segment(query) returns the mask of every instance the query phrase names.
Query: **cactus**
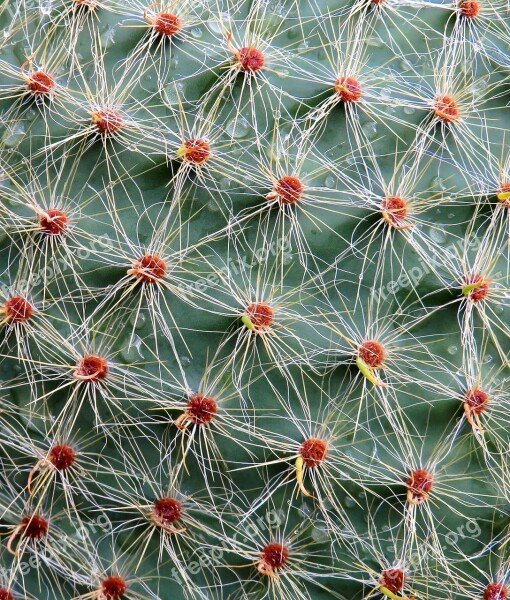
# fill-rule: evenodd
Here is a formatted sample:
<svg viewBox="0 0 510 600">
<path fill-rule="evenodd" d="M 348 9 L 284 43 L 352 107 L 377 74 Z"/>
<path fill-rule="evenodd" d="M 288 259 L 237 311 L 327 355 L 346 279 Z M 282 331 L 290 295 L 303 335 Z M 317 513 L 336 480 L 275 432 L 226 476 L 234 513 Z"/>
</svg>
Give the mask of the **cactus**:
<svg viewBox="0 0 510 600">
<path fill-rule="evenodd" d="M 6 0 L 0 7 L 0 205 L 2 280 L 0 456 L 0 599 L 274 599 L 507 600 L 510 596 L 510 348 L 509 219 L 510 211 L 509 92 L 510 4 L 505 0 L 85 0 Z"/>
</svg>

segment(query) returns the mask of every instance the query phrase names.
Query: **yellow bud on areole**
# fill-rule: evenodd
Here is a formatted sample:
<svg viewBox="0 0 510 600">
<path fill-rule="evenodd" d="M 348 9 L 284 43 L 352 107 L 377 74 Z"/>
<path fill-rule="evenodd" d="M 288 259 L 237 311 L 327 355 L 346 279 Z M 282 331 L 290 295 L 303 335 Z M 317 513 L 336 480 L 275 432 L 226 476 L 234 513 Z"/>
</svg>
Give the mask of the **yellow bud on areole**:
<svg viewBox="0 0 510 600">
<path fill-rule="evenodd" d="M 468 296 L 470 292 L 478 288 L 484 283 L 481 279 L 480 281 L 474 282 L 463 287 L 462 290 L 462 294 L 466 296 Z"/>
<path fill-rule="evenodd" d="M 359 356 L 356 361 L 356 364 L 364 377 L 373 384 L 377 386 L 383 387 L 387 387 L 387 384 L 383 382 L 375 376 L 374 371 L 371 367 L 364 362 Z"/>
<path fill-rule="evenodd" d="M 304 495 L 308 497 L 312 497 L 312 494 L 309 493 L 304 486 L 303 482 L 304 472 L 304 461 L 302 456 L 298 456 L 295 463 L 296 473 L 296 480 L 300 491 Z"/>
<path fill-rule="evenodd" d="M 398 595 L 392 592 L 387 588 L 383 586 L 378 587 L 378 591 L 392 600 L 408 600 L 408 598 L 401 596 Z"/>
<path fill-rule="evenodd" d="M 255 328 L 251 320 L 247 315 L 243 315 L 241 318 L 242 323 L 249 329 L 253 331 L 255 330 Z"/>
<path fill-rule="evenodd" d="M 177 151 L 176 153 L 178 157 L 182 158 L 183 157 L 186 155 L 187 149 L 183 146 L 181 146 Z"/>
<path fill-rule="evenodd" d="M 497 199 L 501 201 L 505 201 L 510 200 L 510 191 L 505 191 L 497 194 Z"/>
</svg>

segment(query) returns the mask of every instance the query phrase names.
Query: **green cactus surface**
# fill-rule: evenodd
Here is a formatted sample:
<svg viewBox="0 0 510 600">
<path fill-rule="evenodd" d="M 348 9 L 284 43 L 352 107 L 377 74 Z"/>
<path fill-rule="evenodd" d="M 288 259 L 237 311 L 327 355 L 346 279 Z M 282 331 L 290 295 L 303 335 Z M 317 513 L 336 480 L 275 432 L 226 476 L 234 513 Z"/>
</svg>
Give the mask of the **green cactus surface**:
<svg viewBox="0 0 510 600">
<path fill-rule="evenodd" d="M 0 0 L 0 600 L 510 600 L 510 2 L 501 0 Z"/>
</svg>

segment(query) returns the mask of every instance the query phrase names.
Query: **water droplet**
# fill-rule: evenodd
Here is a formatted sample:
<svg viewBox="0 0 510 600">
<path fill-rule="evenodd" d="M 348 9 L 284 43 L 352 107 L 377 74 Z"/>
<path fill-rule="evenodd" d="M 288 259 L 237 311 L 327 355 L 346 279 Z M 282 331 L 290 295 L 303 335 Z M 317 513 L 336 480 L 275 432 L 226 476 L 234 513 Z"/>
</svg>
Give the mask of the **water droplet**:
<svg viewBox="0 0 510 600">
<path fill-rule="evenodd" d="M 232 120 L 227 124 L 226 129 L 227 133 L 234 138 L 241 138 L 247 135 L 250 129 L 250 125 L 246 118 L 240 116 Z"/>
<path fill-rule="evenodd" d="M 111 48 L 114 44 L 115 37 L 117 30 L 117 26 L 109 26 L 100 34 L 101 43 L 104 48 Z"/>
<path fill-rule="evenodd" d="M 143 312 L 139 312 L 138 316 L 134 315 L 131 317 L 130 321 L 133 326 L 138 330 L 143 328 L 146 322 L 146 316 Z"/>
<path fill-rule="evenodd" d="M 457 354 L 458 350 L 458 347 L 455 345 L 450 345 L 447 349 L 447 350 L 450 355 L 454 355 Z"/>
<path fill-rule="evenodd" d="M 131 338 L 133 339 L 128 339 L 125 347 L 122 349 L 120 353 L 123 359 L 128 363 L 138 362 L 140 358 L 144 358 L 141 347 L 142 345 L 142 340 L 139 336 L 135 335 Z"/>
<path fill-rule="evenodd" d="M 445 231 L 443 229 L 431 227 L 429 231 L 430 232 L 430 236 L 432 240 L 439 244 L 442 244 L 446 242 L 447 238 Z"/>
<path fill-rule="evenodd" d="M 327 176 L 325 180 L 325 186 L 329 188 L 334 188 L 336 184 L 336 178 L 330 175 L 331 176 Z"/>
<path fill-rule="evenodd" d="M 403 109 L 405 114 L 411 115 L 415 113 L 415 109 L 413 107 L 407 106 Z"/>
<path fill-rule="evenodd" d="M 219 189 L 223 191 L 225 191 L 229 190 L 232 184 L 232 182 L 228 177 L 224 177 L 219 180 L 218 185 Z"/>
<path fill-rule="evenodd" d="M 447 186 L 446 187 L 446 183 L 444 179 L 440 177 L 434 177 L 431 181 L 431 185 L 433 188 L 441 190 L 445 190 Z"/>
<path fill-rule="evenodd" d="M 18 145 L 21 141 L 25 135 L 25 125 L 21 122 L 16 122 L 10 126 L 6 129 L 2 138 L 3 143 L 8 147 L 12 148 Z"/>
<path fill-rule="evenodd" d="M 382 39 L 378 36 L 373 36 L 368 39 L 367 44 L 369 46 L 379 48 L 383 47 L 383 43 Z"/>
<path fill-rule="evenodd" d="M 222 13 L 219 15 L 219 19 L 215 19 L 211 18 L 208 24 L 210 30 L 214 33 L 223 34 L 223 23 L 227 23 L 230 21 L 230 17 L 228 13 Z"/>
<path fill-rule="evenodd" d="M 356 504 L 355 500 L 351 497 L 350 496 L 346 496 L 344 500 L 344 506 L 347 508 L 352 508 L 357 505 Z"/>
<path fill-rule="evenodd" d="M 172 81 L 163 88 L 162 97 L 163 95 L 163 101 L 171 105 L 178 104 L 180 99 L 182 99 L 184 95 L 184 84 L 181 82 L 176 82 Z"/>
<path fill-rule="evenodd" d="M 377 124 L 374 120 L 369 122 L 365 123 L 362 128 L 368 139 L 372 139 L 371 140 L 375 138 L 377 134 Z"/>
<path fill-rule="evenodd" d="M 40 3 L 39 8 L 40 11 L 42 15 L 50 15 L 52 11 L 53 7 L 53 0 L 45 0 Z"/>
<path fill-rule="evenodd" d="M 185 368 L 189 367 L 191 364 L 192 359 L 190 357 L 186 356 L 181 356 L 180 359 L 181 365 Z"/>
<path fill-rule="evenodd" d="M 201 28 L 197 27 L 192 29 L 191 30 L 190 32 L 192 36 L 197 39 L 201 38 L 203 36 L 203 32 Z"/>
</svg>

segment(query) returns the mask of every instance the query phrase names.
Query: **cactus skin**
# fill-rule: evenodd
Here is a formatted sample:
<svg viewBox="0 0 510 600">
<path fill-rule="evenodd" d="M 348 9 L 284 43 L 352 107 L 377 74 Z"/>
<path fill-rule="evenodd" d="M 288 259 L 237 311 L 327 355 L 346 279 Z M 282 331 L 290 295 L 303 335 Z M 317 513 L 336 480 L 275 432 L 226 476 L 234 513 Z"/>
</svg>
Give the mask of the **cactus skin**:
<svg viewBox="0 0 510 600">
<path fill-rule="evenodd" d="M 11 0 L 0 6 L 0 128 L 1 389 L 0 434 L 0 599 L 302 599 L 351 598 L 507 600 L 510 588 L 510 282 L 510 146 L 509 88 L 510 6 L 507 0 L 313 0 L 184 0 Z"/>
</svg>

